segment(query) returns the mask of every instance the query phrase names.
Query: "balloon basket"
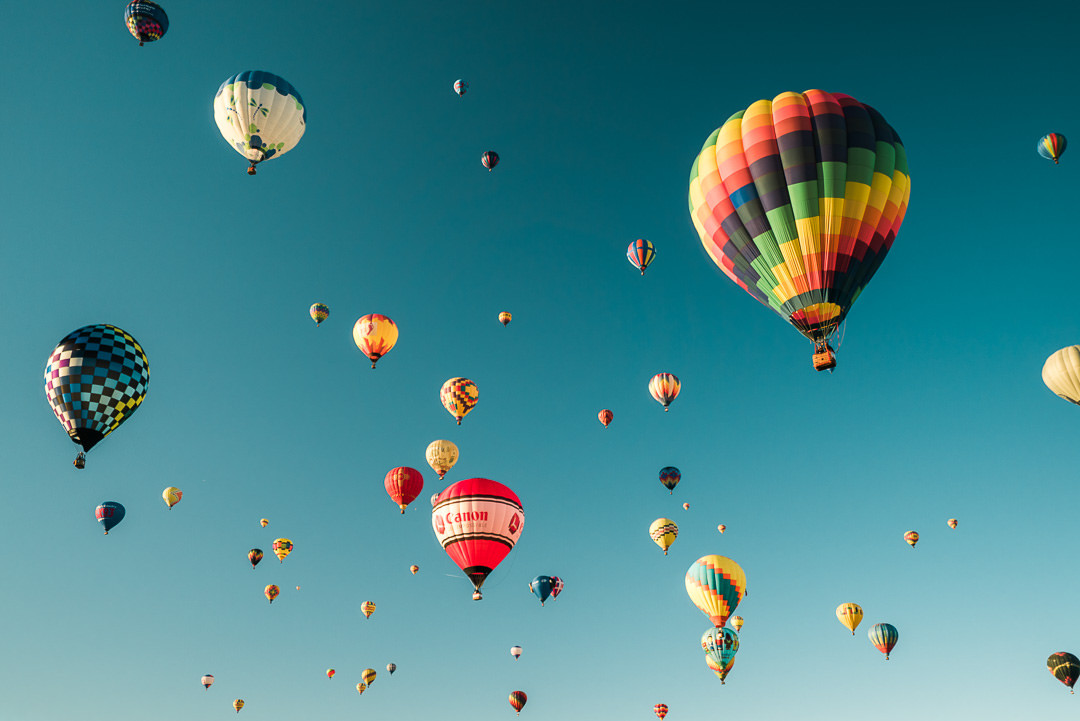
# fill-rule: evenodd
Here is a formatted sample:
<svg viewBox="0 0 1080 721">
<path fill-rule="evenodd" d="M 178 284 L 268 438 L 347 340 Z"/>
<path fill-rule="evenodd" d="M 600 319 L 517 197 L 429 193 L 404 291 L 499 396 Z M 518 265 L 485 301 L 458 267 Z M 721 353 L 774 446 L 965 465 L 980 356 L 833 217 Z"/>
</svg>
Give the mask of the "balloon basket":
<svg viewBox="0 0 1080 721">
<path fill-rule="evenodd" d="M 830 350 L 819 353 L 815 353 L 813 356 L 813 365 L 815 370 L 820 371 L 833 369 L 836 365 L 836 358 L 834 353 Z"/>
</svg>

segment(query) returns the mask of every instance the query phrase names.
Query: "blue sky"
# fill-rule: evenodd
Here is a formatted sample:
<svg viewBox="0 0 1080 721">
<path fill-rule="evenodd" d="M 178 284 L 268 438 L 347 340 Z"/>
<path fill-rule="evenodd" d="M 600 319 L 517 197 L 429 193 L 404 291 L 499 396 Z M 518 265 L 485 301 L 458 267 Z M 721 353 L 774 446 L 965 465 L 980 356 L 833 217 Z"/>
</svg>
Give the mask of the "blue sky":
<svg viewBox="0 0 1080 721">
<path fill-rule="evenodd" d="M 1079 108 L 1054 68 L 1070 67 L 1072 47 L 1047 35 L 1048 17 L 1066 25 L 1076 10 L 1059 2 L 990 13 L 985 6 L 618 4 L 497 4 L 218 2 L 166 4 L 172 25 L 164 40 L 140 48 L 123 26 L 123 3 L 50 8 L 11 2 L 0 8 L 0 92 L 6 98 L 0 299 L 3 331 L 0 500 L 8 510 L 0 608 L 8 623 L 0 659 L 0 717 L 19 721 L 223 718 L 244 697 L 242 719 L 509 718 L 509 691 L 529 694 L 522 718 L 650 719 L 653 703 L 668 703 L 672 720 L 715 716 L 843 720 L 954 716 L 993 720 L 1069 712 L 1077 702 L 1044 668 L 1050 652 L 1080 650 L 1080 630 L 1068 610 L 1080 586 L 1069 565 L 1075 500 L 1077 411 L 1041 386 L 1044 357 L 1077 339 L 1071 271 L 1080 261 L 1071 209 L 1078 181 L 1069 154 L 1057 168 L 1035 154 L 1035 141 L 1050 130 L 1070 135 Z M 887 260 L 851 313 L 834 375 L 813 373 L 808 342 L 723 277 L 702 250 L 686 210 L 688 168 L 711 130 L 756 99 L 819 86 L 873 104 L 903 137 L 914 183 L 908 216 Z M 43 398 L 42 372 L 51 347 L 71 329 L 105 321 L 138 338 L 151 360 L 150 394 L 136 415 L 92 452 L 85 472 Z M 422 452 L 436 437 L 457 442 L 463 456 L 446 481 L 482 475 L 509 485 L 524 501 L 523 539 L 486 584 L 483 603 L 435 541 L 425 499 L 441 487 Z M 308 130 L 296 149 L 250 176 L 214 126 L 210 102 L 222 80 L 250 68 L 279 73 L 299 89 L 308 107 Z M 712 552 L 736 558 L 749 576 L 740 651 L 725 687 L 705 667 L 697 641 L 709 622 L 687 599 L 681 578 L 692 560 Z M 402 329 L 398 345 L 373 372 L 350 340 L 353 321 L 369 312 L 390 314 Z M 425 492 L 402 518 L 382 488 L 385 472 L 402 464 L 425 471 Z M 459 374 L 477 381 L 481 402 L 459 428 L 438 402 L 441 382 Z M 647 393 L 648 378 L 662 370 L 681 377 L 683 392 L 666 415 Z M 561 575 L 567 590 L 542 609 L 525 586 L 537 574 Z M 877 621 L 894 623 L 901 639 L 887 664 L 865 637 Z M 627 243 L 649 237 L 659 253 L 644 279 L 624 259 Z M 681 534 L 665 558 L 646 533 L 659 516 L 676 519 Z M 126 505 L 125 521 L 104 538 L 92 511 L 104 499 Z M 832 614 L 841 601 L 860 602 L 867 616 L 853 639 Z M 662 466 L 679 466 L 684 480 L 671 497 L 656 479 Z M 276 536 L 292 538 L 296 551 L 280 566 L 268 551 Z M 329 304 L 331 317 L 317 330 L 306 311 L 315 300 Z M 362 697 L 352 688 L 368 666 L 380 676 Z M 169 484 L 186 494 L 171 512 L 159 497 Z M 245 553 L 256 545 L 269 556 L 252 572 Z M 479 159 L 490 148 L 503 160 L 488 174 Z M 283 595 L 268 607 L 261 590 L 276 582 Z M 595 419 L 601 407 L 616 413 L 606 431 Z M 912 528 L 923 537 L 914 551 L 901 538 Z M 460 77 L 471 85 L 461 100 L 450 87 Z"/>
</svg>

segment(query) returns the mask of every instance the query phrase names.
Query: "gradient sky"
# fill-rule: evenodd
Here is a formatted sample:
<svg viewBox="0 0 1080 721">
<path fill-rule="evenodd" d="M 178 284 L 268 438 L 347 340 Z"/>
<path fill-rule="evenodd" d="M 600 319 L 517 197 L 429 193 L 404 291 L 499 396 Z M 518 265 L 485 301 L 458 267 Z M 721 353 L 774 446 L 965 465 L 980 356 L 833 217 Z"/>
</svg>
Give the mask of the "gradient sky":
<svg viewBox="0 0 1080 721">
<path fill-rule="evenodd" d="M 4 522 L 0 717 L 6 721 L 182 721 L 233 717 L 232 699 L 245 698 L 241 720 L 383 718 L 452 721 L 510 718 L 509 691 L 529 694 L 522 719 L 650 719 L 655 702 L 669 704 L 669 719 L 1015 719 L 1074 713 L 1080 704 L 1044 667 L 1051 651 L 1080 651 L 1072 538 L 1080 509 L 1075 493 L 1078 412 L 1041 385 L 1040 365 L 1056 349 L 1076 342 L 1075 157 L 1055 167 L 1034 151 L 1043 133 L 1073 134 L 1079 101 L 1061 85 L 1076 49 L 1051 31 L 1077 20 L 1072 4 L 1022 4 L 1000 14 L 983 5 L 836 3 L 387 3 L 171 2 L 164 40 L 140 48 L 123 26 L 124 3 L 0 4 L 0 94 L 5 100 L 2 207 L 0 485 Z M 813 372 L 810 343 L 722 276 L 701 248 L 686 208 L 688 170 L 710 131 L 757 99 L 807 87 L 847 93 L 876 107 L 905 141 L 913 183 L 909 213 L 890 255 L 850 315 L 835 374 Z M 152 364 L 148 397 L 135 416 L 91 453 L 86 471 L 44 399 L 42 373 L 51 348 L 69 331 L 90 323 L 115 323 L 139 339 Z M 526 507 L 523 539 L 487 582 L 482 603 L 433 537 L 426 498 L 441 484 L 422 455 L 436 437 L 457 442 L 463 456 L 445 482 L 482 475 L 513 487 Z M 210 101 L 225 78 L 257 68 L 293 82 L 308 106 L 308 130 L 296 149 L 250 176 L 214 125 Z M 683 591 L 685 568 L 709 552 L 736 558 L 749 576 L 740 651 L 725 687 L 706 669 L 698 641 L 709 624 Z M 402 331 L 397 347 L 372 371 L 350 339 L 353 321 L 369 312 L 390 314 Z M 425 492 L 403 517 L 382 490 L 385 472 L 402 464 L 425 471 Z M 481 402 L 459 428 L 438 402 L 440 384 L 460 374 L 478 382 Z M 658 371 L 677 373 L 684 390 L 666 415 L 646 391 Z M 542 609 L 525 584 L 538 573 L 562 576 L 567 590 Z M 628 242 L 649 237 L 659 252 L 645 279 L 624 260 Z M 889 663 L 867 642 L 866 629 L 884 620 L 900 629 Z M 666 558 L 647 536 L 650 521 L 671 516 L 681 533 Z M 104 499 L 124 503 L 128 518 L 104 538 L 92 511 Z M 836 605 L 858 601 L 867 615 L 853 639 L 833 616 Z M 679 466 L 684 478 L 672 496 L 656 480 L 662 465 Z M 296 551 L 278 566 L 269 545 L 279 535 L 293 539 Z M 329 304 L 331 317 L 317 330 L 306 311 L 315 300 Z M 361 698 L 353 688 L 367 666 L 380 676 Z M 159 496 L 169 484 L 185 492 L 171 512 Z M 479 165 L 488 148 L 503 158 L 492 174 Z M 255 545 L 269 555 L 253 572 L 245 555 Z M 283 588 L 272 607 L 261 594 L 268 582 Z M 606 431 L 595 417 L 606 406 L 616 418 Z M 901 538 L 912 528 L 923 537 L 914 551 Z M 457 77 L 471 84 L 464 99 L 450 90 Z M 358 610 L 365 599 L 379 604 L 370 620 Z"/>
</svg>

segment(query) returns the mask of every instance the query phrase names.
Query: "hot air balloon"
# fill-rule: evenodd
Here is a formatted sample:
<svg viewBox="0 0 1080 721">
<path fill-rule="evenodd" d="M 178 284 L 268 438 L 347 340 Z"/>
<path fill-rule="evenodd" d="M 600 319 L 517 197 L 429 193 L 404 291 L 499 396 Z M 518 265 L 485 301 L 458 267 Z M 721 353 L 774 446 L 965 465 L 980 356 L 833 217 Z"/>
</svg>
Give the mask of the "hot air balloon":
<svg viewBox="0 0 1080 721">
<path fill-rule="evenodd" d="M 560 577 L 554 576 L 550 578 L 552 583 L 551 594 L 551 598 L 556 599 L 564 589 L 564 583 Z"/>
<path fill-rule="evenodd" d="M 273 600 L 280 594 L 280 589 L 277 585 L 271 584 L 266 586 L 264 590 L 264 594 L 270 603 L 272 604 Z"/>
<path fill-rule="evenodd" d="M 439 497 L 440 493 L 436 493 L 431 496 L 431 497 L 430 501 L 433 508 L 438 502 Z"/>
<path fill-rule="evenodd" d="M 700 641 L 702 649 L 708 657 L 711 657 L 714 662 L 722 668 L 728 664 L 733 659 L 739 648 L 739 636 L 732 628 L 718 628 L 714 627 L 707 630 L 702 636 Z"/>
<path fill-rule="evenodd" d="M 44 375 L 46 397 L 56 417 L 72 440 L 86 453 L 129 418 L 145 399 L 149 380 L 148 359 L 141 346 L 130 334 L 112 325 L 100 324 L 82 327 L 70 333 L 60 341 L 48 359 Z"/>
<path fill-rule="evenodd" d="M 517 542 L 523 530 L 524 516 L 521 502 L 515 493 L 503 484 L 488 479 L 472 478 L 452 484 L 440 494 L 432 512 L 432 522 L 437 538 L 446 552 L 472 582 L 475 588 L 473 599 L 479 601 L 482 597 L 480 590 L 486 578 L 506 556 Z"/>
<path fill-rule="evenodd" d="M 685 502 L 682 505 L 683 509 L 685 510 L 689 510 L 690 506 L 690 504 Z"/>
<path fill-rule="evenodd" d="M 947 524 L 950 528 L 954 529 L 956 528 L 958 524 L 958 520 L 954 518 L 950 518 L 949 520 L 948 518 Z"/>
<path fill-rule="evenodd" d="M 387 672 L 392 676 L 396 669 L 396 664 L 392 663 L 388 663 L 386 667 Z"/>
<path fill-rule="evenodd" d="M 510 705 L 517 711 L 519 715 L 527 700 L 527 695 L 522 691 L 513 691 L 509 696 Z"/>
<path fill-rule="evenodd" d="M 663 405 L 665 413 L 667 412 L 670 405 L 678 396 L 681 388 L 680 380 L 674 375 L 669 373 L 658 373 L 650 380 L 649 387 L 650 393 L 655 400 Z"/>
<path fill-rule="evenodd" d="M 659 703 L 654 706 L 654 712 L 660 721 L 663 721 L 668 712 L 668 705 L 661 703 Z"/>
<path fill-rule="evenodd" d="M 650 537 L 663 551 L 666 557 L 667 551 L 677 538 L 678 532 L 678 526 L 673 520 L 666 518 L 658 518 L 652 522 L 649 528 L 649 533 Z"/>
<path fill-rule="evenodd" d="M 394 502 L 399 506 L 401 514 L 405 513 L 406 507 L 419 496 L 423 488 L 423 476 L 419 471 L 410 467 L 397 467 L 389 471 L 385 477 L 384 482 L 385 490 Z"/>
<path fill-rule="evenodd" d="M 468 86 L 467 82 L 462 79 L 459 79 L 454 82 L 453 88 L 455 93 L 460 97 L 467 93 Z"/>
<path fill-rule="evenodd" d="M 362 695 L 365 690 L 366 690 L 367 686 L 365 683 L 361 682 L 356 685 L 356 689 L 358 693 Z"/>
<path fill-rule="evenodd" d="M 230 145 L 250 162 L 248 175 L 255 175 L 257 163 L 281 156 L 293 149 L 302 137 L 306 128 L 306 109 L 299 94 L 293 86 L 282 78 L 264 71 L 246 71 L 229 78 L 218 89 L 213 102 L 214 117 L 220 133 Z"/>
<path fill-rule="evenodd" d="M 1052 160 L 1055 164 L 1058 164 L 1059 159 L 1066 149 L 1067 143 L 1066 137 L 1058 133 L 1051 133 L 1042 137 L 1039 141 L 1037 146 L 1038 154 L 1044 158 Z"/>
<path fill-rule="evenodd" d="M 140 47 L 146 42 L 151 42 L 161 39 L 167 32 L 169 25 L 168 17 L 161 6 L 150 0 L 133 0 L 127 6 L 125 12 L 125 22 L 129 31 L 139 42 Z"/>
<path fill-rule="evenodd" d="M 558 577 L 542 575 L 534 578 L 528 585 L 529 590 L 540 600 L 542 607 L 549 596 L 553 598 L 557 597 L 562 589 L 562 582 Z"/>
<path fill-rule="evenodd" d="M 117 502 L 110 501 L 106 501 L 97 506 L 95 513 L 97 520 L 101 523 L 104 528 L 104 534 L 108 535 L 109 531 L 123 520 L 126 512 L 124 506 Z"/>
<path fill-rule="evenodd" d="M 370 618 L 376 609 L 376 604 L 371 601 L 366 601 L 361 604 L 361 610 L 366 618 Z"/>
<path fill-rule="evenodd" d="M 238 698 L 233 701 L 233 706 L 237 713 L 243 708 L 245 704 L 244 700 Z"/>
<path fill-rule="evenodd" d="M 412 574 L 412 575 L 416 575 L 419 570 L 419 566 L 414 564 L 410 566 L 410 570 Z"/>
<path fill-rule="evenodd" d="M 663 486 L 669 490 L 669 495 L 679 483 L 681 479 L 681 473 L 678 468 L 671 466 L 663 467 L 659 472 L 659 479 Z"/>
<path fill-rule="evenodd" d="M 183 493 L 179 488 L 173 487 L 167 487 L 162 493 L 163 500 L 167 505 L 170 510 L 174 506 L 182 500 Z"/>
<path fill-rule="evenodd" d="M 206 674 L 201 678 L 201 682 L 207 690 L 214 682 L 214 675 Z"/>
<path fill-rule="evenodd" d="M 1052 354 L 1046 361 L 1043 367 L 1042 374 L 1043 382 L 1050 390 L 1063 399 L 1074 404 L 1080 405 L 1080 346 L 1073 345 L 1063 348 Z"/>
<path fill-rule="evenodd" d="M 599 420 L 605 428 L 612 422 L 613 418 L 613 412 L 608 409 L 602 409 L 598 414 L 598 418 Z"/>
<path fill-rule="evenodd" d="M 835 613 L 839 621 L 852 632 L 853 637 L 855 634 L 855 630 L 861 622 L 863 618 L 863 610 L 858 604 L 852 603 L 842 603 L 837 608 Z"/>
<path fill-rule="evenodd" d="M 521 656 L 523 650 L 521 646 L 512 646 L 510 650 L 511 655 L 513 656 L 515 660 Z"/>
<path fill-rule="evenodd" d="M 272 550 L 279 559 L 279 563 L 283 562 L 284 558 L 288 556 L 293 550 L 293 544 L 289 538 L 278 538 L 273 541 L 272 546 Z"/>
<path fill-rule="evenodd" d="M 268 524 L 269 523 L 268 519 L 264 518 L 260 520 L 260 525 L 265 528 Z"/>
<path fill-rule="evenodd" d="M 478 401 L 478 389 L 475 383 L 466 378 L 457 377 L 447 380 L 443 385 L 440 392 L 440 398 L 444 406 L 451 415 L 455 417 L 457 424 L 461 426 L 461 421 L 476 405 Z"/>
<path fill-rule="evenodd" d="M 733 667 L 734 662 L 734 658 L 730 659 L 728 663 L 725 667 L 722 667 L 715 662 L 710 656 L 706 655 L 705 659 L 707 665 L 721 681 L 722 685 L 726 684 L 725 678 L 730 672 Z"/>
<path fill-rule="evenodd" d="M 482 164 L 489 172 L 499 163 L 499 155 L 494 151 L 485 151 L 482 156 Z"/>
<path fill-rule="evenodd" d="M 264 555 L 262 550 L 257 548 L 252 548 L 248 553 L 248 559 L 252 566 L 253 570 L 263 558 Z"/>
<path fill-rule="evenodd" d="M 371 361 L 373 370 L 376 366 L 376 362 L 393 348 L 397 341 L 399 332 L 395 322 L 387 316 L 378 314 L 368 314 L 358 319 L 353 328 L 353 338 L 356 345 Z"/>
<path fill-rule="evenodd" d="M 726 529 L 726 525 L 720 523 L 717 527 L 718 531 L 722 534 L 724 533 Z"/>
<path fill-rule="evenodd" d="M 1047 668 L 1055 677 L 1070 689 L 1070 693 L 1074 693 L 1073 688 L 1080 674 L 1080 660 L 1073 654 L 1066 652 L 1057 652 L 1050 655 L 1047 661 Z"/>
<path fill-rule="evenodd" d="M 366 668 L 362 673 L 362 678 L 364 683 L 368 686 L 372 685 L 377 675 L 375 670 L 371 668 Z"/>
<path fill-rule="evenodd" d="M 499 313 L 498 318 L 499 322 L 505 327 L 511 322 L 512 318 L 512 313 L 505 311 Z"/>
<path fill-rule="evenodd" d="M 904 218 L 911 189 L 906 153 L 897 134 L 876 110 L 846 95 L 809 90 L 804 93 L 783 93 L 771 101 L 761 100 L 734 115 L 708 137 L 690 172 L 689 211 L 707 254 L 728 278 L 787 321 L 815 345 L 813 365 L 819 371 L 836 366 L 830 340 L 888 253 Z"/>
<path fill-rule="evenodd" d="M 326 674 L 328 678 L 328 679 L 332 679 L 335 674 L 336 674 L 336 670 L 332 668 L 328 669 L 327 668 Z"/>
<path fill-rule="evenodd" d="M 317 328 L 328 316 L 330 311 L 327 305 L 318 302 L 311 305 L 309 312 L 312 319 L 316 324 Z"/>
<path fill-rule="evenodd" d="M 426 450 L 426 457 L 427 461 L 434 471 L 438 474 L 440 479 L 444 478 L 446 474 L 457 462 L 459 455 L 458 447 L 453 443 L 447 440 L 437 440 L 430 443 Z"/>
<path fill-rule="evenodd" d="M 730 619 L 730 625 L 734 628 L 736 632 L 739 632 L 744 624 L 744 619 L 740 616 L 735 616 Z"/>
<path fill-rule="evenodd" d="M 913 548 L 915 547 L 919 539 L 919 534 L 915 531 L 909 531 L 904 534 L 904 540 Z"/>
<path fill-rule="evenodd" d="M 642 277 L 655 256 L 655 247 L 649 240 L 639 239 L 630 244 L 627 249 L 627 258 L 632 265 L 640 270 Z"/>
<path fill-rule="evenodd" d="M 886 623 L 879 623 L 872 627 L 868 632 L 869 639 L 878 650 L 885 654 L 887 661 L 891 651 L 895 646 L 898 640 L 898 632 L 896 628 L 890 624 Z"/>
<path fill-rule="evenodd" d="M 746 576 L 741 566 L 730 558 L 717 555 L 708 555 L 700 558 L 690 566 L 685 576 L 685 588 L 692 602 L 708 617 L 715 627 L 722 628 L 745 594 L 746 586 Z"/>
</svg>

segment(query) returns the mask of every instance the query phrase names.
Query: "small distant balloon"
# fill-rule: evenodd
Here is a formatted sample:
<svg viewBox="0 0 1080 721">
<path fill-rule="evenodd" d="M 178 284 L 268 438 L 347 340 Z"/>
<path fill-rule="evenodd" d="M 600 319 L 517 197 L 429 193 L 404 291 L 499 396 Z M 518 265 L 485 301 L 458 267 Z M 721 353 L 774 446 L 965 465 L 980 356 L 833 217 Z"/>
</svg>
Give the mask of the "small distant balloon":
<svg viewBox="0 0 1080 721">
<path fill-rule="evenodd" d="M 1058 133 L 1051 133 L 1042 137 L 1037 146 L 1038 154 L 1044 158 L 1052 160 L 1056 165 L 1067 146 L 1066 137 Z"/>
<path fill-rule="evenodd" d="M 919 534 L 915 531 L 909 531 L 904 534 L 904 539 L 913 549 L 919 540 Z"/>
<path fill-rule="evenodd" d="M 293 544 L 291 540 L 287 538 L 278 538 L 273 541 L 272 550 L 279 559 L 279 563 L 283 562 L 284 558 L 288 556 L 293 550 Z"/>
<path fill-rule="evenodd" d="M 125 13 L 125 22 L 130 32 L 139 42 L 140 47 L 146 42 L 151 42 L 161 39 L 167 32 L 169 25 L 169 20 L 163 8 L 150 0 L 133 0 L 127 6 Z"/>
<path fill-rule="evenodd" d="M 679 469 L 673 466 L 669 466 L 661 469 L 659 473 L 659 480 L 669 491 L 669 495 L 679 483 L 681 479 L 681 473 Z"/>
<path fill-rule="evenodd" d="M 252 548 L 248 553 L 248 559 L 254 569 L 263 558 L 264 554 L 262 550 L 257 548 Z"/>
<path fill-rule="evenodd" d="M 499 313 L 498 319 L 501 324 L 505 327 L 511 322 L 512 318 L 512 314 L 510 312 L 504 311 Z"/>
<path fill-rule="evenodd" d="M 419 566 L 414 564 L 415 565 L 411 565 L 409 570 L 411 571 L 412 575 L 416 575 L 417 574 L 419 570 Z"/>
<path fill-rule="evenodd" d="M 605 428 L 612 422 L 613 418 L 613 412 L 608 409 L 602 409 L 598 414 L 598 418 L 599 420 Z"/>
<path fill-rule="evenodd" d="M 425 454 L 427 462 L 438 475 L 440 479 L 443 479 L 448 471 L 455 465 L 459 457 L 459 449 L 454 443 L 447 440 L 435 440 L 427 448 Z"/>
<path fill-rule="evenodd" d="M 367 686 L 365 683 L 361 682 L 356 685 L 356 689 L 358 693 L 362 695 L 365 690 L 366 690 Z"/>
<path fill-rule="evenodd" d="M 396 668 L 396 664 L 392 663 L 388 663 L 386 667 L 387 672 L 392 675 L 395 671 L 397 667 Z"/>
<path fill-rule="evenodd" d="M 1066 652 L 1057 652 L 1050 655 L 1047 661 L 1047 668 L 1055 677 L 1070 689 L 1070 693 L 1074 693 L 1073 688 L 1080 674 L 1080 660 L 1073 654 Z"/>
<path fill-rule="evenodd" d="M 358 319 L 353 328 L 353 338 L 356 345 L 372 363 L 372 369 L 376 368 L 376 362 L 390 351 L 396 344 L 399 334 L 399 330 L 394 321 L 387 316 L 379 314 L 368 314 Z"/>
<path fill-rule="evenodd" d="M 490 172 L 498 164 L 500 159 L 498 154 L 494 151 L 485 151 L 482 156 L 482 165 Z"/>
<path fill-rule="evenodd" d="M 314 303 L 310 308 L 309 313 L 312 319 L 316 324 L 317 328 L 325 320 L 326 320 L 329 314 L 329 310 L 328 306 L 322 303 Z"/>
<path fill-rule="evenodd" d="M 690 504 L 684 502 L 682 505 L 683 509 L 685 510 L 689 510 L 690 508 Z"/>
<path fill-rule="evenodd" d="M 162 493 L 163 500 L 164 500 L 170 510 L 174 506 L 181 501 L 183 493 L 179 488 L 173 487 L 167 487 Z"/>
<path fill-rule="evenodd" d="M 718 531 L 722 534 L 724 533 L 726 529 L 726 525 L 720 523 L 717 527 Z"/>
<path fill-rule="evenodd" d="M 214 682 L 214 675 L 206 674 L 201 678 L 201 682 L 207 690 Z"/>
<path fill-rule="evenodd" d="M 521 646 L 516 645 L 511 647 L 510 653 L 514 658 L 515 660 L 521 656 L 523 650 Z"/>
<path fill-rule="evenodd" d="M 654 704 L 654 714 L 662 721 L 668 713 L 668 706 L 662 703 Z"/>
<path fill-rule="evenodd" d="M 336 669 L 331 668 L 326 671 L 327 678 L 331 680 L 336 673 Z"/>
<path fill-rule="evenodd" d="M 948 519 L 947 524 L 950 528 L 954 529 L 956 528 L 958 524 L 958 520 L 955 518 L 952 518 Z"/>
<path fill-rule="evenodd" d="M 527 700 L 527 695 L 522 691 L 513 691 L 509 696 L 510 705 L 517 711 L 519 715 Z"/>
<path fill-rule="evenodd" d="M 730 623 L 737 633 L 740 631 L 744 624 L 744 619 L 740 616 L 735 616 L 730 619 Z"/>
<path fill-rule="evenodd" d="M 234 699 L 233 706 L 237 713 L 244 707 L 245 703 L 243 699 Z"/>
<path fill-rule="evenodd" d="M 367 668 L 362 673 L 362 678 L 364 683 L 368 686 L 372 685 L 377 675 L 375 670 L 371 668 Z"/>
<path fill-rule="evenodd" d="M 376 604 L 371 601 L 366 601 L 361 604 L 361 610 L 366 618 L 370 618 L 376 609 Z"/>
<path fill-rule="evenodd" d="M 858 604 L 849 602 L 840 604 L 837 608 L 835 613 L 839 621 L 850 630 L 854 637 L 855 631 L 863 618 L 863 609 Z"/>
<path fill-rule="evenodd" d="M 265 528 L 268 524 L 269 523 L 268 519 L 264 518 L 263 517 L 260 521 L 260 525 Z"/>
<path fill-rule="evenodd" d="M 390 497 L 399 507 L 401 514 L 404 514 L 408 505 L 419 496 L 423 488 L 423 477 L 419 470 L 409 467 L 398 467 L 390 470 L 384 478 L 384 486 L 387 493 Z"/>
<path fill-rule="evenodd" d="M 104 529 L 104 534 L 108 535 L 109 531 L 122 521 L 126 512 L 124 506 L 117 502 L 107 501 L 97 506 L 95 513 L 96 518 L 102 525 Z"/>
<path fill-rule="evenodd" d="M 455 93 L 460 97 L 466 94 L 468 87 L 468 83 L 462 79 L 459 79 L 454 82 L 453 87 Z"/>
<path fill-rule="evenodd" d="M 563 586 L 561 579 L 557 577 L 542 575 L 534 578 L 528 585 L 529 590 L 540 600 L 542 607 L 549 596 L 553 598 L 557 597 L 561 591 Z"/>
<path fill-rule="evenodd" d="M 270 603 L 272 604 L 273 600 L 280 594 L 280 589 L 277 585 L 271 584 L 266 586 L 264 590 L 264 594 Z"/>
<path fill-rule="evenodd" d="M 440 398 L 442 403 L 447 410 L 457 421 L 457 425 L 461 425 L 462 419 L 478 404 L 478 389 L 475 383 L 467 378 L 458 377 L 447 380 L 440 389 Z"/>
<path fill-rule="evenodd" d="M 663 550 L 665 557 L 669 549 L 676 539 L 678 534 L 678 526 L 673 520 L 666 518 L 658 518 L 652 522 L 649 528 L 649 532 L 650 538 Z"/>
<path fill-rule="evenodd" d="M 898 640 L 898 632 L 896 628 L 890 624 L 886 623 L 879 623 L 872 627 L 868 632 L 868 636 L 873 645 L 886 656 L 886 660 L 889 660 L 889 655 L 891 651 L 895 646 Z"/>
<path fill-rule="evenodd" d="M 679 380 L 675 375 L 668 373 L 658 373 L 649 381 L 649 389 L 650 393 L 655 400 L 663 405 L 665 412 L 667 412 L 670 405 L 678 396 L 681 389 L 681 385 Z"/>
<path fill-rule="evenodd" d="M 655 246 L 649 240 L 639 239 L 630 244 L 627 249 L 627 258 L 632 265 L 640 270 L 642 277 L 655 256 Z"/>
</svg>

